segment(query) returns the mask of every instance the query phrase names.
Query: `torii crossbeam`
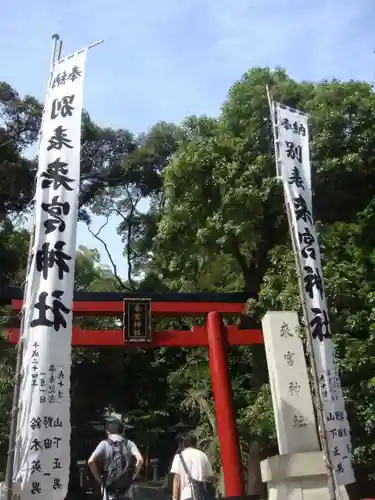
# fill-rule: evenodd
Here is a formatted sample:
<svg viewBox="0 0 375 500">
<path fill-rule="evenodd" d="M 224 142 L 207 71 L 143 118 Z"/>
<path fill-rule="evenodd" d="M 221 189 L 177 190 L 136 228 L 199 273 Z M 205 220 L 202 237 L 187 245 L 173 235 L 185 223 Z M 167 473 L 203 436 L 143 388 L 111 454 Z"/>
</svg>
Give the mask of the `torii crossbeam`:
<svg viewBox="0 0 375 500">
<path fill-rule="evenodd" d="M 218 433 L 220 445 L 226 492 L 226 497 L 239 497 L 245 494 L 244 482 L 228 367 L 228 356 L 227 349 L 229 345 L 263 344 L 263 337 L 261 329 L 245 329 L 237 325 L 223 325 L 222 316 L 243 316 L 246 301 L 251 297 L 245 293 L 164 293 L 160 294 L 141 292 L 132 293 L 110 292 L 75 292 L 72 312 L 77 316 L 111 316 L 123 318 L 123 330 L 85 330 L 73 326 L 72 339 L 72 346 L 107 346 L 152 348 L 165 347 L 208 347 L 212 386 L 215 403 Z M 151 316 L 205 316 L 205 326 L 193 326 L 190 330 L 167 330 L 156 332 L 152 331 Z M 11 304 L 13 312 L 17 313 L 21 311 L 23 306 L 23 292 L 18 288 L 0 287 L 0 305 Z M 6 332 L 8 340 L 12 343 L 17 343 L 19 338 L 19 327 L 7 327 Z"/>
</svg>

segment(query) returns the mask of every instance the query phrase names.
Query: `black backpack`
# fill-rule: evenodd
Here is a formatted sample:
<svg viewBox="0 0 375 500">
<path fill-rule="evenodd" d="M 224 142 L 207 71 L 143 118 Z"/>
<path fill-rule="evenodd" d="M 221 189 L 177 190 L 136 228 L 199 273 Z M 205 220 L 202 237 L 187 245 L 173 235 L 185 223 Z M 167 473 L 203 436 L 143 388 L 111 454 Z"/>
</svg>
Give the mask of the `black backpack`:
<svg viewBox="0 0 375 500">
<path fill-rule="evenodd" d="M 107 441 L 111 447 L 111 456 L 107 466 L 107 471 L 105 483 L 105 487 L 108 492 L 115 492 L 124 493 L 129 490 L 133 482 L 133 478 L 135 470 L 135 458 L 130 451 L 127 440 L 117 441 L 107 440 Z"/>
</svg>

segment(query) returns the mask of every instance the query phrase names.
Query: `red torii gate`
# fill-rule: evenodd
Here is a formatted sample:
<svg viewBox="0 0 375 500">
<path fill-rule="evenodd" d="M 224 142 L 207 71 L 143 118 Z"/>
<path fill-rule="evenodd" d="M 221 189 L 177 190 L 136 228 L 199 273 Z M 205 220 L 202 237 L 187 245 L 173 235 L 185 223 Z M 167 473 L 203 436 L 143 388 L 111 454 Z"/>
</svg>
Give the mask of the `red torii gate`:
<svg viewBox="0 0 375 500">
<path fill-rule="evenodd" d="M 78 327 L 73 327 L 72 346 L 121 346 L 126 348 L 191 347 L 208 347 L 210 368 L 222 462 L 226 494 L 227 497 L 245 496 L 244 482 L 231 388 L 228 366 L 227 345 L 247 345 L 264 343 L 261 329 L 244 329 L 236 325 L 223 325 L 221 315 L 239 316 L 243 314 L 245 302 L 250 296 L 244 293 L 181 293 L 177 294 L 169 293 L 162 294 L 146 293 L 104 293 L 78 292 L 74 294 L 73 313 L 78 316 L 124 316 L 126 327 L 122 330 L 84 330 Z M 162 316 L 205 316 L 205 326 L 195 326 L 190 330 L 167 330 L 152 332 L 151 315 Z M 13 288 L 2 288 L 0 303 L 11 303 L 13 312 L 19 313 L 23 305 L 21 289 Z M 17 343 L 19 338 L 19 328 L 9 326 L 6 330 L 7 339 L 12 343 Z M 131 325 L 129 317 L 134 321 Z"/>
</svg>

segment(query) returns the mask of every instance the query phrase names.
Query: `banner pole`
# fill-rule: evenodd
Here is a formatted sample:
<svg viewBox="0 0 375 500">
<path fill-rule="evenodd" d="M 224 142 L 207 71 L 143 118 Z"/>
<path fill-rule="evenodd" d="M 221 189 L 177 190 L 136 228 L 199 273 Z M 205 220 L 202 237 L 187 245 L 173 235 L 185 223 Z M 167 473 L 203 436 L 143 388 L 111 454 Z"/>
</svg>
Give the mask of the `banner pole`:
<svg viewBox="0 0 375 500">
<path fill-rule="evenodd" d="M 24 343 L 23 342 L 23 334 L 25 322 L 25 312 L 23 308 L 21 314 L 20 337 L 17 346 L 16 369 L 15 367 L 14 385 L 12 405 L 9 438 L 7 458 L 7 463 L 5 481 L 5 486 L 6 500 L 12 500 L 12 493 L 13 473 L 17 432 L 17 424 L 19 409 L 19 401 L 21 382 L 22 380 L 21 373 Z M 28 278 L 32 257 L 32 251 L 34 243 L 34 224 L 30 232 L 30 237 L 26 273 L 26 279 L 24 289 L 24 299 L 27 294 Z M 49 83 L 53 72 L 53 68 L 56 61 L 57 51 L 57 44 L 59 40 L 59 35 L 55 33 L 52 37 L 52 49 L 50 63 Z"/>
<path fill-rule="evenodd" d="M 297 248 L 290 208 L 284 188 L 283 187 L 285 207 L 287 215 L 289 230 L 292 242 L 292 250 L 295 262 L 300 297 L 305 324 L 305 329 L 308 345 L 310 355 L 313 384 L 315 395 L 314 401 L 318 420 L 318 432 L 322 449 L 326 463 L 327 471 L 327 480 L 329 492 L 332 500 L 337 500 L 335 481 L 329 454 L 327 438 L 324 422 L 324 415 L 318 382 L 316 363 L 313 347 L 311 333 L 309 327 L 307 308 L 305 300 L 301 268 L 300 262 L 298 258 Z M 267 85 L 266 89 L 269 106 L 274 139 L 274 149 L 276 165 L 277 179 L 282 184 L 280 164 L 279 145 L 277 129 L 277 120 L 274 103 Z"/>
</svg>

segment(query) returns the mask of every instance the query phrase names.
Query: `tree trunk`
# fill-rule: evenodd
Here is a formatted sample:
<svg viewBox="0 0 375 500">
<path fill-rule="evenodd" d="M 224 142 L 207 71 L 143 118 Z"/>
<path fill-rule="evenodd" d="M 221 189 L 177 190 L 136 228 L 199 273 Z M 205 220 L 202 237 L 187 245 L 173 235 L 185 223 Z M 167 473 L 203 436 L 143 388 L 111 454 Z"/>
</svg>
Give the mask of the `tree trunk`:
<svg viewBox="0 0 375 500">
<path fill-rule="evenodd" d="M 247 495 L 259 495 L 261 498 L 264 494 L 265 490 L 264 486 L 262 482 L 260 464 L 260 446 L 258 442 L 254 440 L 249 443 L 249 448 L 247 464 Z"/>
</svg>

